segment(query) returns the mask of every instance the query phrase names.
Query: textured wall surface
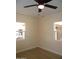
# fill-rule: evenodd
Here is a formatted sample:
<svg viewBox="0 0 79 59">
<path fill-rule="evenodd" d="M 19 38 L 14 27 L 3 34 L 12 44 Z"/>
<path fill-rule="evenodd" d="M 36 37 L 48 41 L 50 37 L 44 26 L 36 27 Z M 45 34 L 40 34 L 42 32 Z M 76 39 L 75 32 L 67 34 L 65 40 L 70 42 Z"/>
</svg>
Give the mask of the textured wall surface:
<svg viewBox="0 0 79 59">
<path fill-rule="evenodd" d="M 62 53 L 62 41 L 60 40 L 61 41 L 56 41 L 55 38 L 54 26 L 54 22 L 59 21 L 63 20 L 62 19 L 62 17 L 61 13 L 57 13 L 57 14 L 47 16 L 40 18 L 39 23 L 39 28 L 40 26 L 39 31 L 40 31 L 39 34 L 39 38 L 40 36 L 39 40 L 40 44 L 39 45 L 41 48 L 46 49 L 52 52 L 54 52 L 61 55 Z"/>
<path fill-rule="evenodd" d="M 25 50 L 36 47 L 37 43 L 36 45 L 36 25 L 37 21 L 32 17 L 27 16 L 18 14 L 16 14 L 16 22 L 24 22 L 26 25 L 26 31 L 25 36 L 25 40 L 16 40 L 16 52 L 18 52 L 22 50 Z"/>
<path fill-rule="evenodd" d="M 43 16 L 39 17 L 41 16 L 37 17 L 30 17 L 32 16 L 28 17 L 30 16 L 25 16 L 17 14 L 16 17 L 16 21 L 23 22 L 27 23 L 26 24 L 26 40 L 20 40 L 16 41 L 16 51 L 20 51 L 25 49 L 26 50 L 31 48 L 38 47 L 48 50 L 52 52 L 54 52 L 61 55 L 62 53 L 62 41 L 60 40 L 61 41 L 56 41 L 55 39 L 54 26 L 54 22 L 59 21 L 63 20 L 62 19 L 62 17 L 61 12 L 56 14 L 45 16 Z"/>
</svg>

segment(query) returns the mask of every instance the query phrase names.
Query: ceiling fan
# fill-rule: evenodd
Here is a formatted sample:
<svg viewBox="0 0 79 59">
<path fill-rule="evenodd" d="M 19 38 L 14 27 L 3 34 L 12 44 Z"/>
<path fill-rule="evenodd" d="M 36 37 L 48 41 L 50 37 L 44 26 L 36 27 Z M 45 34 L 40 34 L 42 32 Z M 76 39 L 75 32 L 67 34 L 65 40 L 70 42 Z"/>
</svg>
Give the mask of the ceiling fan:
<svg viewBox="0 0 79 59">
<path fill-rule="evenodd" d="M 45 4 L 51 1 L 53 0 L 33 0 L 39 4 L 35 4 L 26 6 L 23 7 L 26 8 L 36 6 L 38 7 L 38 12 L 42 12 L 42 9 L 44 9 L 44 7 L 53 8 L 51 9 L 56 9 L 58 7 L 56 6 L 52 6 L 54 5 Z"/>
</svg>

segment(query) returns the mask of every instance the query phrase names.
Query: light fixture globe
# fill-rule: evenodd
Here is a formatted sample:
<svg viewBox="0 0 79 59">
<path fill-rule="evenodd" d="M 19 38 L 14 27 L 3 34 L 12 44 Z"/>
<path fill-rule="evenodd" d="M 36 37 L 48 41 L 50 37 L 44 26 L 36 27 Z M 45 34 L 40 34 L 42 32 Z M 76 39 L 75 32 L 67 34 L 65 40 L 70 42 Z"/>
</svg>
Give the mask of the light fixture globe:
<svg viewBox="0 0 79 59">
<path fill-rule="evenodd" d="M 44 9 L 44 5 L 38 5 L 39 10 L 40 9 Z"/>
</svg>

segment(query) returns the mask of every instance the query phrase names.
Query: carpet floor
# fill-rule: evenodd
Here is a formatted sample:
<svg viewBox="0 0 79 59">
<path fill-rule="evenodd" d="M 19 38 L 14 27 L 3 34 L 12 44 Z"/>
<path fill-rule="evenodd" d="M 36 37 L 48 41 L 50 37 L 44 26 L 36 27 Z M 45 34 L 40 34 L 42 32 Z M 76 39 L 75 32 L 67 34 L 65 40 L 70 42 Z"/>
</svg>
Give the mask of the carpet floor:
<svg viewBox="0 0 79 59">
<path fill-rule="evenodd" d="M 62 56 L 58 55 L 54 53 L 52 53 L 43 49 L 39 48 L 36 48 L 26 51 L 21 52 L 16 54 L 16 58 L 23 59 L 23 58 L 26 59 L 62 59 Z"/>
</svg>

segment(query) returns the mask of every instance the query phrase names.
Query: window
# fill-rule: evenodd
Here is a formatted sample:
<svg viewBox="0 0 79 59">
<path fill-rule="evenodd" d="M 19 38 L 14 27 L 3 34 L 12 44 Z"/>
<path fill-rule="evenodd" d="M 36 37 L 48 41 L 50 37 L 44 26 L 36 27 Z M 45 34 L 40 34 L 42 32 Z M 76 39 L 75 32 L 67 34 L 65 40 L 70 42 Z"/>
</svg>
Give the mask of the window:
<svg viewBox="0 0 79 59">
<path fill-rule="evenodd" d="M 24 39 L 25 39 L 25 23 L 17 22 L 16 23 L 16 38 L 17 40 Z"/>
<path fill-rule="evenodd" d="M 55 40 L 61 40 L 62 38 L 62 22 L 55 22 L 54 25 L 55 36 Z"/>
</svg>

